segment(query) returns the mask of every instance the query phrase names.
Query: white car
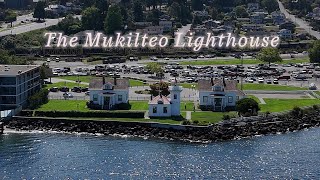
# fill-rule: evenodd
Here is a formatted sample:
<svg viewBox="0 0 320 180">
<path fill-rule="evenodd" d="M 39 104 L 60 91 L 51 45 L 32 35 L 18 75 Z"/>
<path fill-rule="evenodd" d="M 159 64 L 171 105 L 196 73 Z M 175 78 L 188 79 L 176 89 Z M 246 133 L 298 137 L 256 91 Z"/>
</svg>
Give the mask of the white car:
<svg viewBox="0 0 320 180">
<path fill-rule="evenodd" d="M 62 95 L 66 98 L 73 98 L 74 97 L 72 93 L 69 93 L 67 92 Z"/>
<path fill-rule="evenodd" d="M 264 79 L 262 78 L 258 78 L 258 83 L 264 83 Z"/>
</svg>

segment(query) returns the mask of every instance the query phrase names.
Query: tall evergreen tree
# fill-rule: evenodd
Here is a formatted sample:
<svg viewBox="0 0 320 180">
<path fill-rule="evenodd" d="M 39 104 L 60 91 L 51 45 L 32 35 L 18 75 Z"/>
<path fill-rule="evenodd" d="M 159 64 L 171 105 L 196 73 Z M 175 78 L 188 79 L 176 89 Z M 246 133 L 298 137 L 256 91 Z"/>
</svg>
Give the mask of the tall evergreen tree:
<svg viewBox="0 0 320 180">
<path fill-rule="evenodd" d="M 46 5 L 44 1 L 41 1 L 37 2 L 37 3 L 35 7 L 33 17 L 38 19 L 39 22 L 40 20 L 45 18 L 45 7 Z"/>
<path fill-rule="evenodd" d="M 119 6 L 118 5 L 114 5 L 110 7 L 109 8 L 106 19 L 105 18 L 104 24 L 104 28 L 106 33 L 108 34 L 112 34 L 116 31 L 118 31 L 122 29 L 122 26 L 123 18 L 121 14 L 121 10 Z"/>
<path fill-rule="evenodd" d="M 141 21 L 145 20 L 144 19 L 143 8 L 142 4 L 140 0 L 138 0 L 134 2 L 133 7 L 133 13 L 134 19 L 136 22 Z"/>
</svg>

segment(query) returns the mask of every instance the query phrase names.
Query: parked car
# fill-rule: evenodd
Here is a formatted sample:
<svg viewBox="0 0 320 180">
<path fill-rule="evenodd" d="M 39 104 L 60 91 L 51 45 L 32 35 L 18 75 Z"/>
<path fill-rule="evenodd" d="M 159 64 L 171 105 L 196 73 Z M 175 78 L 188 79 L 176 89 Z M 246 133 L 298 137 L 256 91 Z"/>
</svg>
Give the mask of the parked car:
<svg viewBox="0 0 320 180">
<path fill-rule="evenodd" d="M 69 92 L 69 88 L 67 87 L 61 87 L 59 90 L 62 92 Z"/>
<path fill-rule="evenodd" d="M 279 84 L 279 83 L 278 79 L 274 79 L 273 82 L 275 84 Z"/>
<path fill-rule="evenodd" d="M 271 80 L 267 80 L 266 84 L 267 83 L 268 84 L 272 84 L 272 81 Z"/>
<path fill-rule="evenodd" d="M 258 83 L 264 83 L 264 79 L 262 78 L 258 78 Z"/>
<path fill-rule="evenodd" d="M 53 87 L 48 90 L 51 92 L 58 92 L 59 90 L 59 88 L 57 87 Z"/>
<path fill-rule="evenodd" d="M 73 98 L 74 97 L 72 93 L 68 93 L 66 92 L 63 94 L 64 98 Z"/>
<path fill-rule="evenodd" d="M 81 93 L 82 91 L 81 87 L 73 87 L 72 89 L 72 93 L 73 92 Z"/>
</svg>

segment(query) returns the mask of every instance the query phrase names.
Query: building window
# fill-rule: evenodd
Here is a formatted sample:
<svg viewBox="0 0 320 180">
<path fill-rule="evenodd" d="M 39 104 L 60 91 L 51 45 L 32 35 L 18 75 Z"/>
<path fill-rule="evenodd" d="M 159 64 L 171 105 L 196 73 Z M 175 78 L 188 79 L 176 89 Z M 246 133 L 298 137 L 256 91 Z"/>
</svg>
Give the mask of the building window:
<svg viewBox="0 0 320 180">
<path fill-rule="evenodd" d="M 228 96 L 228 101 L 229 103 L 233 103 L 233 97 L 232 96 Z"/>
<path fill-rule="evenodd" d="M 165 114 L 168 112 L 167 109 L 168 111 L 167 107 L 163 107 L 163 113 Z"/>
<path fill-rule="evenodd" d="M 97 101 L 98 100 L 98 96 L 99 95 L 95 94 L 93 96 L 93 101 Z"/>
<path fill-rule="evenodd" d="M 118 95 L 118 101 L 121 102 L 122 102 L 123 98 L 122 100 L 122 95 Z"/>
<path fill-rule="evenodd" d="M 238 95 L 236 98 L 237 102 L 240 98 Z"/>
<path fill-rule="evenodd" d="M 177 94 L 174 94 L 174 99 L 177 99 Z"/>
<path fill-rule="evenodd" d="M 153 113 L 157 113 L 157 107 L 153 107 Z"/>
<path fill-rule="evenodd" d="M 222 91 L 220 86 L 217 86 L 213 88 L 215 89 L 213 90 L 218 91 Z"/>
<path fill-rule="evenodd" d="M 208 102 L 208 96 L 203 96 L 203 102 L 206 103 Z"/>
</svg>

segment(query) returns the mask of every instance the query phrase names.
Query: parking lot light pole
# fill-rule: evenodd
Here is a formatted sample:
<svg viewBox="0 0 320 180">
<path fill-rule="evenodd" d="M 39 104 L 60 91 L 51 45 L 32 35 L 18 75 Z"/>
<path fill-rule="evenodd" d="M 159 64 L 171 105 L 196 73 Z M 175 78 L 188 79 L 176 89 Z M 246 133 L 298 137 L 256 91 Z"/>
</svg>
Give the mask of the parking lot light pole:
<svg viewBox="0 0 320 180">
<path fill-rule="evenodd" d="M 241 76 L 241 91 L 243 91 L 243 76 Z M 243 67 L 243 54 L 241 54 L 241 67 Z"/>
</svg>

